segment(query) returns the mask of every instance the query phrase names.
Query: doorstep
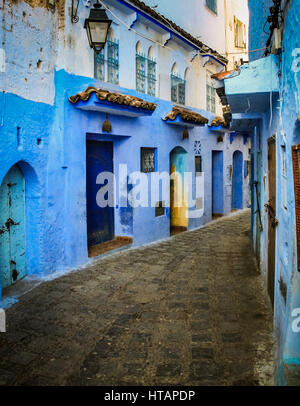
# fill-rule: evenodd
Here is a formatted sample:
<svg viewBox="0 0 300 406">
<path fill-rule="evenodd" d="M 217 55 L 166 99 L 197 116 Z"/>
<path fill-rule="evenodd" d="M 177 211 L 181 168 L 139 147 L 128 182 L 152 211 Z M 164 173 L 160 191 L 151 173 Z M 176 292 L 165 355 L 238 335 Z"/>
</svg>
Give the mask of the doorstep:
<svg viewBox="0 0 300 406">
<path fill-rule="evenodd" d="M 113 240 L 93 246 L 88 248 L 88 253 L 90 258 L 93 258 L 107 253 L 116 252 L 129 246 L 133 243 L 133 239 L 129 237 L 115 237 Z"/>
</svg>

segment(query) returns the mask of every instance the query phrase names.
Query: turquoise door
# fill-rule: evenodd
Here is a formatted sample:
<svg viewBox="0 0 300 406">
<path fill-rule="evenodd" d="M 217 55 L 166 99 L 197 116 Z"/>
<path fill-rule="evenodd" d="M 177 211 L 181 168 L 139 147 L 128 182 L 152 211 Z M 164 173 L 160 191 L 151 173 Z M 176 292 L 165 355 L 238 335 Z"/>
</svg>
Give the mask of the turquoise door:
<svg viewBox="0 0 300 406">
<path fill-rule="evenodd" d="M 25 235 L 25 181 L 22 173 L 18 166 L 13 166 L 4 178 L 0 190 L 0 273 L 1 281 L 0 288 L 5 288 L 11 285 L 26 275 Z"/>
</svg>

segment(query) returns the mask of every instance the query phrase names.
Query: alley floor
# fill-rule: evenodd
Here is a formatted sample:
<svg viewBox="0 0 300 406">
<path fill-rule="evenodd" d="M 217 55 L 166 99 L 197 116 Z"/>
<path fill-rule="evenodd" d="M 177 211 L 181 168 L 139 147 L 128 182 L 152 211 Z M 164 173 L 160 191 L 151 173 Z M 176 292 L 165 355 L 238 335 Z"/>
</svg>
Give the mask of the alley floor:
<svg viewBox="0 0 300 406">
<path fill-rule="evenodd" d="M 42 284 L 20 298 L 19 302 L 6 311 L 8 333 L 0 334 L 0 385 L 7 385 L 238 385 L 273 385 L 275 347 L 272 331 L 272 312 L 251 250 L 249 237 L 250 211 L 245 212 L 215 221 L 196 231 L 180 234 L 166 241 L 140 249 L 126 251 L 101 259 L 90 267 Z"/>
</svg>

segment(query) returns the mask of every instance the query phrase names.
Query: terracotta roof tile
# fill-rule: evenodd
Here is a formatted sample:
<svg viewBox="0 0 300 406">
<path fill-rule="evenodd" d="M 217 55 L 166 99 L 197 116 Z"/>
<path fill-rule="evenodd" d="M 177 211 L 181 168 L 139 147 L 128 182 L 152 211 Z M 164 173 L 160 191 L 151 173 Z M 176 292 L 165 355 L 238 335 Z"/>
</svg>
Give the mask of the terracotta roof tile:
<svg viewBox="0 0 300 406">
<path fill-rule="evenodd" d="M 239 71 L 238 69 L 236 69 L 229 71 L 225 71 L 215 74 L 214 73 L 211 77 L 212 79 L 223 80 L 230 77 L 237 75 L 238 75 Z"/>
<path fill-rule="evenodd" d="M 209 125 L 209 127 L 215 126 L 216 127 L 221 126 L 225 128 L 228 128 L 228 124 L 225 119 L 224 117 L 219 116 L 215 116 L 214 118 Z"/>
<path fill-rule="evenodd" d="M 179 107 L 174 106 L 171 111 L 166 116 L 163 120 L 165 121 L 169 120 L 173 121 L 179 116 L 184 121 L 192 122 L 197 124 L 201 124 L 203 125 L 208 124 L 209 120 L 197 113 L 187 109 Z"/>
<path fill-rule="evenodd" d="M 98 89 L 95 87 L 88 87 L 85 91 L 69 97 L 69 101 L 74 104 L 81 100 L 82 101 L 88 101 L 93 93 L 95 93 L 97 98 L 102 101 L 107 101 L 112 103 L 116 103 L 116 104 L 129 106 L 137 108 L 141 108 L 147 110 L 154 111 L 158 105 L 153 103 L 145 101 L 142 99 L 133 96 L 120 94 L 120 93 L 111 92 L 106 90 Z"/>
</svg>

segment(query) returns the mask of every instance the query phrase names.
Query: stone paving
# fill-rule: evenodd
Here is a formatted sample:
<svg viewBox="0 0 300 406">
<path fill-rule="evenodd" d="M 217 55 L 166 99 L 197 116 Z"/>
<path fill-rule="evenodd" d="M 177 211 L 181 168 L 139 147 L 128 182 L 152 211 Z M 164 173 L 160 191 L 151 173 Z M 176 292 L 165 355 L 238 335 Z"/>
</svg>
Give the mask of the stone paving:
<svg viewBox="0 0 300 406">
<path fill-rule="evenodd" d="M 140 249 L 126 251 L 100 260 L 91 267 L 42 284 L 22 297 L 19 302 L 7 311 L 8 332 L 0 335 L 0 385 L 229 385 L 272 385 L 274 372 L 274 341 L 272 333 L 272 314 L 249 243 L 250 213 L 246 211 L 211 223 L 199 230 L 178 235 L 167 241 Z"/>
</svg>

